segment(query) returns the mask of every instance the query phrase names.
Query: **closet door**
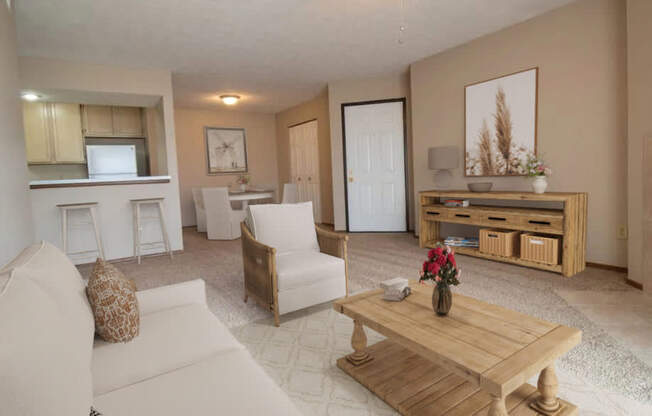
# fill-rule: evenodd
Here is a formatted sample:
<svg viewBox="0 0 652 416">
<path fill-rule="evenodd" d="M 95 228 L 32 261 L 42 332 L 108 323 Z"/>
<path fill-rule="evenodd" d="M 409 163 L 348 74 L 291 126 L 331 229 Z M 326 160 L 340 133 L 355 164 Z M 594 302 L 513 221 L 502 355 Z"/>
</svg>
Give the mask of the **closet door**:
<svg viewBox="0 0 652 416">
<path fill-rule="evenodd" d="M 319 165 L 318 140 L 318 127 L 317 120 L 313 120 L 289 128 L 291 173 L 291 182 L 297 184 L 298 201 L 313 201 L 314 222 L 321 223 L 321 207 L 320 188 Z"/>
</svg>

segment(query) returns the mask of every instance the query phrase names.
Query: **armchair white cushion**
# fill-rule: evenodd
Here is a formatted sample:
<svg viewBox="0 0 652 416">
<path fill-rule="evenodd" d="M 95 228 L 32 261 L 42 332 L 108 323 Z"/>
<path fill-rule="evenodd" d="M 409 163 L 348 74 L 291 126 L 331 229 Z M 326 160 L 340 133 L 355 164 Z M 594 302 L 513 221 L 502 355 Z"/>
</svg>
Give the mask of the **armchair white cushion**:
<svg viewBox="0 0 652 416">
<path fill-rule="evenodd" d="M 229 198 L 227 187 L 217 187 L 215 188 L 202 188 L 203 199 L 206 215 L 206 226 L 208 239 L 215 240 L 231 240 L 239 238 L 241 234 L 239 224 L 246 218 L 246 211 L 242 210 L 233 210 Z"/>
<path fill-rule="evenodd" d="M 201 188 L 193 188 L 192 191 L 194 205 L 195 209 L 196 216 L 197 232 L 206 232 L 206 214 L 204 205 L 203 196 Z"/>
<path fill-rule="evenodd" d="M 276 261 L 278 285 L 278 292 L 279 314 L 283 314 L 346 296 L 346 272 L 344 259 L 313 251 L 306 251 L 277 255 Z"/>
<path fill-rule="evenodd" d="M 297 204 L 262 204 L 250 206 L 252 232 L 257 241 L 276 249 L 278 255 L 300 251 L 308 251 L 319 252 L 319 246 L 316 233 L 311 201 Z"/>
</svg>

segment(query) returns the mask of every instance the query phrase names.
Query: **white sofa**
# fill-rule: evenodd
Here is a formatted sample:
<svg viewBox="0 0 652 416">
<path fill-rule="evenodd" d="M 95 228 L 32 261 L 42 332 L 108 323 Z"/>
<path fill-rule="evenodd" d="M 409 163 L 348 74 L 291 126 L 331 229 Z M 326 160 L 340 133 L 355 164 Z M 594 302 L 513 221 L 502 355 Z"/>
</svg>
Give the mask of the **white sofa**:
<svg viewBox="0 0 652 416">
<path fill-rule="evenodd" d="M 40 243 L 28 248 L 0 272 L 0 413 L 15 416 L 30 415 L 87 416 L 91 405 L 106 416 L 253 415 L 299 415 L 287 396 L 255 362 L 246 350 L 207 308 L 204 281 L 198 280 L 137 292 L 141 317 L 140 334 L 128 343 L 111 344 L 94 337 L 93 317 L 85 295 L 85 285 L 77 270 L 62 252 L 48 243 Z"/>
</svg>

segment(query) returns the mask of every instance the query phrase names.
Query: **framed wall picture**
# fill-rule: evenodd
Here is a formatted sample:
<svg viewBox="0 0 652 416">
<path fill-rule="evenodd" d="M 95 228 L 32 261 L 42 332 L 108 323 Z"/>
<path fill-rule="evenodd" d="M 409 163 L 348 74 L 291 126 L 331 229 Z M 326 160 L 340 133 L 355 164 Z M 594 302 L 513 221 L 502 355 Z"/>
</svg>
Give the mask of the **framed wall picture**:
<svg viewBox="0 0 652 416">
<path fill-rule="evenodd" d="M 242 128 L 227 128 L 205 127 L 205 135 L 207 151 L 208 171 L 208 175 L 224 174 L 243 173 L 248 171 L 245 130 Z"/>
<path fill-rule="evenodd" d="M 519 176 L 525 173 L 522 165 L 528 154 L 537 154 L 537 121 L 538 67 L 519 72 L 465 86 L 465 176 Z"/>
</svg>

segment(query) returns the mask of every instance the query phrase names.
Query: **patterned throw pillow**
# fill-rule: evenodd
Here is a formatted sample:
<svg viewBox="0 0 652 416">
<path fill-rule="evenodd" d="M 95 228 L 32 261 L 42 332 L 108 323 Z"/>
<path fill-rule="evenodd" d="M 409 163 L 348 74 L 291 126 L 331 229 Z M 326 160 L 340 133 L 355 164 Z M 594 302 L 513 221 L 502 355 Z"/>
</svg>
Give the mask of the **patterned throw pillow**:
<svg viewBox="0 0 652 416">
<path fill-rule="evenodd" d="M 92 407 L 91 406 L 89 416 L 102 416 L 103 414 L 98 411 Z"/>
<path fill-rule="evenodd" d="M 121 342 L 128 342 L 139 334 L 139 312 L 136 294 L 136 287 L 134 281 L 127 278 L 114 266 L 98 258 L 88 283 L 86 291 L 94 316 L 96 333 L 105 341 L 114 343 Z"/>
</svg>

